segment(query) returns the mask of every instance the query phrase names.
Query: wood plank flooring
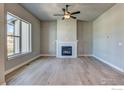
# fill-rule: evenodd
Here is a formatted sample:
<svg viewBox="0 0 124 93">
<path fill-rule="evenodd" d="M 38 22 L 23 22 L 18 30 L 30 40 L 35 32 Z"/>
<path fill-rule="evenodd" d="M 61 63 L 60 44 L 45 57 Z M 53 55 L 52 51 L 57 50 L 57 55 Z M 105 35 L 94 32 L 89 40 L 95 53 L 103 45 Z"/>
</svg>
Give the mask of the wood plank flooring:
<svg viewBox="0 0 124 93">
<path fill-rule="evenodd" d="M 124 73 L 119 72 L 116 70 L 103 63 L 102 63 L 98 60 L 92 57 L 81 57 L 73 59 L 61 59 L 53 57 L 42 57 L 23 67 L 18 70 L 7 75 L 6 78 L 7 85 L 124 85 Z"/>
</svg>

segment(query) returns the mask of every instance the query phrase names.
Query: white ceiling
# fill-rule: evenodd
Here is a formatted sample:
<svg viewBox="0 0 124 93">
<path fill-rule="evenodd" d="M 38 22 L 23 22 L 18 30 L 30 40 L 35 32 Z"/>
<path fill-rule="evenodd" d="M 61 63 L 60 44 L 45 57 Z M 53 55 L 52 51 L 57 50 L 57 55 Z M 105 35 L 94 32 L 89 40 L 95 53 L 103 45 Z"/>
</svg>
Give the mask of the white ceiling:
<svg viewBox="0 0 124 93">
<path fill-rule="evenodd" d="M 88 21 L 92 21 L 93 20 L 99 16 L 103 13 L 108 9 L 112 7 L 115 4 L 111 3 L 70 3 L 68 4 L 72 6 L 69 7 L 69 11 L 73 12 L 78 11 L 82 12 L 81 13 L 74 16 L 76 16 L 78 20 Z M 36 16 L 37 17 L 42 20 L 55 20 L 60 18 L 62 17 L 58 17 L 52 15 L 57 14 L 59 13 L 61 14 L 63 13 L 62 8 L 64 8 L 66 4 L 60 3 L 22 3 L 21 5 L 26 9 Z"/>
</svg>

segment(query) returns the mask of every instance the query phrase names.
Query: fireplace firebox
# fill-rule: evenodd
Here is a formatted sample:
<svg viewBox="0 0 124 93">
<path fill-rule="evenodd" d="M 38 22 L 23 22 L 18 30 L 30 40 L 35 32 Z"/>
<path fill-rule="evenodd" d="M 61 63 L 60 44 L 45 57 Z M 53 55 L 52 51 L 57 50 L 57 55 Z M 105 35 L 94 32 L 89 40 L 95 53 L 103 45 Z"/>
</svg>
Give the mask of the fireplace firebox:
<svg viewBox="0 0 124 93">
<path fill-rule="evenodd" d="M 63 56 L 72 56 L 72 46 L 62 46 L 62 51 L 61 49 L 62 53 L 61 51 L 62 55 Z"/>
</svg>

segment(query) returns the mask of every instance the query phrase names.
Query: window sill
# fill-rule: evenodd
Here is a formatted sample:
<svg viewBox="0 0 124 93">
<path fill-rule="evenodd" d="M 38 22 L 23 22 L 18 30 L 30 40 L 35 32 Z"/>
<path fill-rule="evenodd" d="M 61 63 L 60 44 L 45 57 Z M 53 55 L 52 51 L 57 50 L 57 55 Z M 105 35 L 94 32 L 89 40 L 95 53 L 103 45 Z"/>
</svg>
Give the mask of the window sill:
<svg viewBox="0 0 124 93">
<path fill-rule="evenodd" d="M 8 56 L 7 60 L 8 59 L 9 60 L 13 60 L 13 59 L 27 55 L 31 53 L 32 52 L 30 52 L 26 53 L 16 54 L 11 56 Z"/>
</svg>

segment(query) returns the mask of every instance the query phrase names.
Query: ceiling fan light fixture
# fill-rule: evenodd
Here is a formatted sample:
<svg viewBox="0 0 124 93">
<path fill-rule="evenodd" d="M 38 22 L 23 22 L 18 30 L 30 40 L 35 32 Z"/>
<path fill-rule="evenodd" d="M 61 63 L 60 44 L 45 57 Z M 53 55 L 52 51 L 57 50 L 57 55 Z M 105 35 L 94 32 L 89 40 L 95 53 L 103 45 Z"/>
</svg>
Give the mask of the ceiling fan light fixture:
<svg viewBox="0 0 124 93">
<path fill-rule="evenodd" d="M 65 19 L 69 19 L 70 17 L 70 15 L 69 14 L 65 14 L 64 17 Z"/>
</svg>

